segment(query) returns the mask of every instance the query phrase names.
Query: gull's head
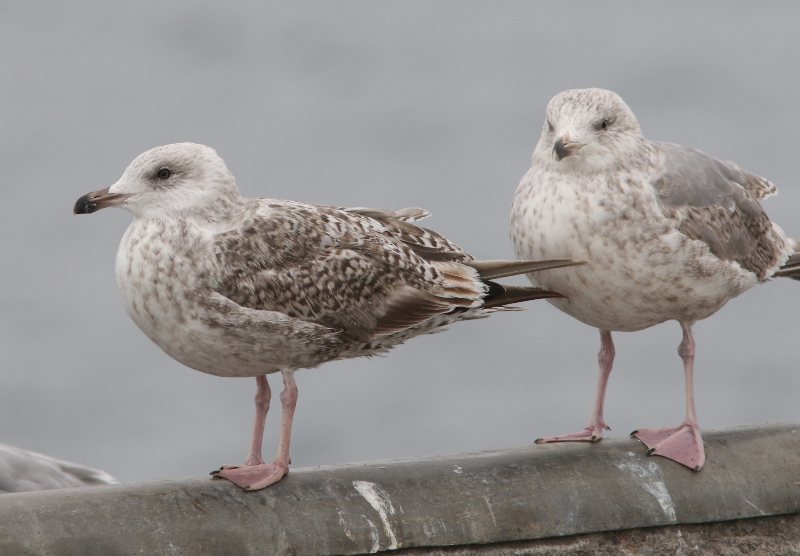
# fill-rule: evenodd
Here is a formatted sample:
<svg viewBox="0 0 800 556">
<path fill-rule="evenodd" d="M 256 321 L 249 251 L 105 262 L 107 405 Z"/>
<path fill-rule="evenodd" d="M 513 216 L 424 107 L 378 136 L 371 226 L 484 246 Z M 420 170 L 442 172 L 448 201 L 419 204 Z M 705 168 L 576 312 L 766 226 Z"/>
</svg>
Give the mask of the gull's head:
<svg viewBox="0 0 800 556">
<path fill-rule="evenodd" d="M 556 171 L 567 172 L 593 173 L 625 165 L 631 156 L 641 151 L 644 140 L 638 122 L 630 109 L 616 93 L 603 89 L 591 88 L 567 90 L 553 97 L 548 104 L 542 134 L 533 155 L 534 163 L 544 164 Z"/>
<path fill-rule="evenodd" d="M 214 149 L 206 146 L 192 143 L 178 143 L 154 148 L 140 155 L 131 163 L 117 182 L 109 188 L 89 193 L 78 200 L 74 209 L 74 214 L 88 214 L 107 207 L 118 206 L 127 210 L 137 217 L 144 218 L 198 214 L 211 219 L 219 218 L 241 200 L 234 178 Z"/>
</svg>

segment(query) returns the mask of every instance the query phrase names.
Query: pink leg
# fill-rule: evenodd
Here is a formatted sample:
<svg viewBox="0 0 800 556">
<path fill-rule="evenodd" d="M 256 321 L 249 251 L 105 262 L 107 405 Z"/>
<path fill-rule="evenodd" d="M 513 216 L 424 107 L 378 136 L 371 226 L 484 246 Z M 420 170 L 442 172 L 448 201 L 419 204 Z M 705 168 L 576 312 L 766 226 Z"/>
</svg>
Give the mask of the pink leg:
<svg viewBox="0 0 800 556">
<path fill-rule="evenodd" d="M 270 390 L 265 376 L 257 377 L 258 385 L 258 392 L 256 396 L 256 419 L 249 454 L 243 466 L 237 467 L 225 466 L 212 474 L 230 481 L 248 491 L 262 489 L 276 482 L 289 472 L 289 466 L 291 462 L 289 450 L 292 422 L 298 394 L 297 388 L 293 376 L 294 370 L 283 370 L 284 389 L 280 396 L 282 404 L 282 417 L 281 430 L 278 453 L 273 463 L 269 465 L 265 464 L 261 455 L 261 448 L 265 419 L 269 406 Z"/>
<path fill-rule="evenodd" d="M 703 442 L 700 433 L 695 411 L 693 388 L 693 365 L 695 353 L 695 344 L 691 331 L 692 324 L 681 323 L 683 331 L 683 339 L 679 347 L 678 351 L 683 361 L 685 373 L 687 411 L 685 420 L 680 426 L 676 427 L 656 429 L 647 429 L 634 431 L 631 435 L 639 439 L 649 448 L 648 455 L 655 454 L 671 459 L 696 471 L 703 467 L 705 459 Z"/>
<path fill-rule="evenodd" d="M 295 370 L 283 371 L 284 389 L 280 396 L 282 407 L 282 419 L 278 453 L 273 464 L 284 467 L 288 474 L 288 468 L 291 463 L 290 450 L 290 440 L 294 413 L 298 397 L 298 392 L 293 375 Z"/>
<path fill-rule="evenodd" d="M 254 466 L 264 463 L 262 456 L 262 443 L 266 417 L 270 406 L 271 396 L 271 391 L 266 376 L 256 377 L 257 385 L 257 393 L 255 397 L 256 414 L 253 433 L 249 452 L 244 464 L 246 466 Z"/>
<path fill-rule="evenodd" d="M 610 331 L 601 331 L 601 348 L 598 355 L 600 374 L 593 407 L 588 425 L 583 431 L 538 439 L 534 442 L 538 444 L 544 443 L 578 441 L 599 441 L 603 435 L 603 429 L 611 430 L 605 423 L 603 419 L 604 402 L 608 380 L 612 368 L 615 355 L 615 351 Z"/>
</svg>

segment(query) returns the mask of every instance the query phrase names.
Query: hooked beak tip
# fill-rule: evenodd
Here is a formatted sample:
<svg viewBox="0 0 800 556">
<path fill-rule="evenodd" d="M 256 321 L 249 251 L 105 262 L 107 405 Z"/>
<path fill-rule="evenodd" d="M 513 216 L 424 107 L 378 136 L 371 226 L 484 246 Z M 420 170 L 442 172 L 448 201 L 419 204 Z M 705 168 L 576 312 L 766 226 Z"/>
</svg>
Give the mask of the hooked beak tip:
<svg viewBox="0 0 800 556">
<path fill-rule="evenodd" d="M 583 144 L 569 141 L 569 137 L 567 135 L 565 143 L 565 137 L 558 138 L 554 144 L 552 152 L 552 156 L 555 161 L 560 162 L 565 158 L 571 156 L 575 156 L 584 145 Z"/>
<path fill-rule="evenodd" d="M 92 203 L 91 194 L 86 194 L 78 199 L 75 205 L 72 213 L 76 215 L 81 214 L 89 214 L 95 212 L 97 209 L 97 204 L 93 202 Z"/>
<path fill-rule="evenodd" d="M 79 198 L 74 207 L 73 214 L 90 214 L 106 207 L 118 206 L 131 196 L 131 194 L 117 193 L 110 193 L 108 188 L 102 190 L 91 192 Z"/>
<path fill-rule="evenodd" d="M 567 150 L 564 146 L 563 139 L 559 138 L 555 143 L 552 150 L 552 156 L 555 161 L 559 162 L 565 157 L 569 154 Z"/>
</svg>

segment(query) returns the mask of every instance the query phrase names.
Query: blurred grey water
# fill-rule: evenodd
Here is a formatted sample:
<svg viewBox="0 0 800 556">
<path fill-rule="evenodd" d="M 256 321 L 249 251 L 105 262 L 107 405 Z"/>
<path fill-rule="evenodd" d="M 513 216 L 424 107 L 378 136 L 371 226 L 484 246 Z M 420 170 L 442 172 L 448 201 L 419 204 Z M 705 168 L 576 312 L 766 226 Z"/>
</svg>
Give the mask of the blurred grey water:
<svg viewBox="0 0 800 556">
<path fill-rule="evenodd" d="M 435 215 L 425 222 L 480 258 L 512 257 L 506 225 L 511 196 L 538 138 L 547 101 L 561 89 L 601 86 L 619 92 L 636 114 L 647 138 L 691 145 L 770 178 L 782 192 L 765 207 L 789 235 L 800 236 L 796 207 L 800 207 L 800 4 L 789 2 L 564 3 L 427 1 L 383 2 L 147 2 L 4 2 L 0 9 L 0 209 L 0 346 L 0 441 L 100 468 L 127 482 L 200 473 L 244 459 L 252 423 L 254 380 L 208 377 L 174 363 L 137 330 L 119 303 L 113 273 L 116 248 L 131 216 L 110 209 L 89 217 L 73 217 L 70 209 L 80 195 L 112 184 L 136 155 L 154 146 L 182 140 L 215 146 L 246 194 L 348 206 L 425 207 Z M 298 373 L 299 398 L 292 449 L 295 466 L 479 450 L 526 444 L 539 436 L 577 430 L 585 425 L 596 379 L 597 332 L 539 301 L 525 311 L 454 326 L 449 332 L 417 339 L 378 359 L 341 362 Z M 702 427 L 799 419 L 800 283 L 778 280 L 752 290 L 697 327 L 696 398 Z M 605 419 L 619 436 L 640 427 L 675 425 L 683 418 L 683 373 L 676 349 L 681 337 L 678 324 L 668 323 L 643 332 L 616 335 L 617 359 L 608 394 Z M 272 459 L 277 442 L 277 410 L 268 419 L 264 456 Z"/>
</svg>

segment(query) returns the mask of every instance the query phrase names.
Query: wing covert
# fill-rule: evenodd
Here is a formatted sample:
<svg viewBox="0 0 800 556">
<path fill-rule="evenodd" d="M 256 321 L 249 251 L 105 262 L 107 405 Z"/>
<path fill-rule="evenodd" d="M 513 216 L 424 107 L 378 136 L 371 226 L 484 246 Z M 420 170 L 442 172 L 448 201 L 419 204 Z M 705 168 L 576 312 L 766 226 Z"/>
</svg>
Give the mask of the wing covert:
<svg viewBox="0 0 800 556">
<path fill-rule="evenodd" d="M 744 268 L 753 272 L 761 279 L 768 277 L 787 255 L 783 236 L 776 230 L 758 201 L 776 192 L 775 187 L 766 180 L 692 148 L 666 143 L 656 143 L 665 155 L 665 171 L 654 184 L 663 213 L 676 222 L 679 231 L 691 238 L 706 243 L 713 254 L 723 260 L 736 261 Z"/>
</svg>

